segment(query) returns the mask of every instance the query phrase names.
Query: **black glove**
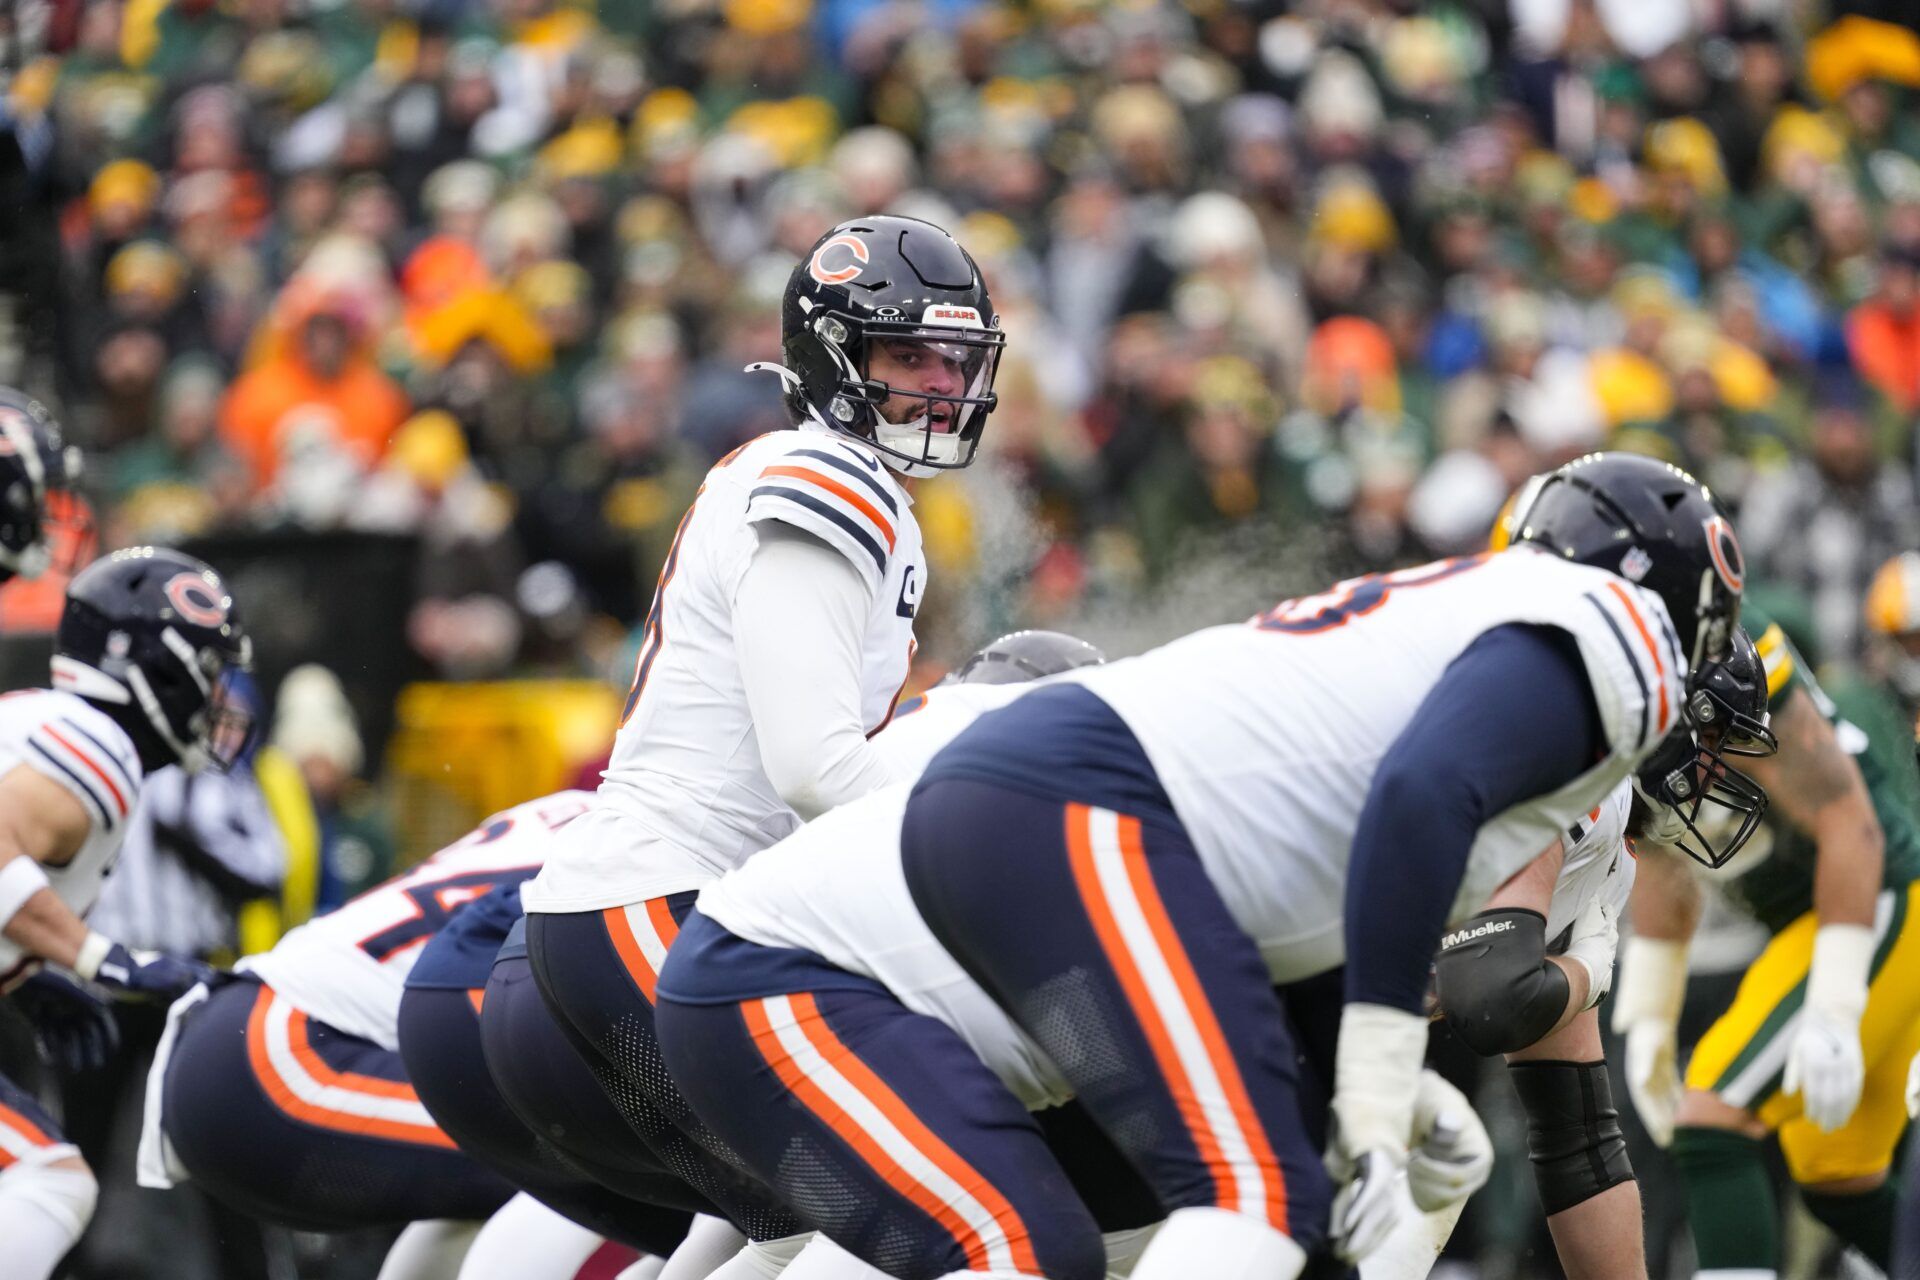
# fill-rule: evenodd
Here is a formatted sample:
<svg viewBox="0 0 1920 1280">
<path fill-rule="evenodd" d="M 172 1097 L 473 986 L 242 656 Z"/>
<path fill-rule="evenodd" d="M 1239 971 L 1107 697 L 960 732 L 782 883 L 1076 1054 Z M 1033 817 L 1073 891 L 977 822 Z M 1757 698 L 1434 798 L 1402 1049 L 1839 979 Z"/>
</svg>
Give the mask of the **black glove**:
<svg viewBox="0 0 1920 1280">
<path fill-rule="evenodd" d="M 119 1046 L 119 1030 L 108 1001 L 65 975 L 44 969 L 28 978 L 10 997 L 33 1025 L 42 1057 L 50 1065 L 69 1073 L 104 1068 Z"/>
<path fill-rule="evenodd" d="M 154 952 L 132 952 L 119 943 L 109 943 L 95 933 L 82 950 L 81 975 L 105 988 L 116 997 L 170 1003 L 200 983 L 212 981 L 215 971 L 201 962 Z"/>
</svg>

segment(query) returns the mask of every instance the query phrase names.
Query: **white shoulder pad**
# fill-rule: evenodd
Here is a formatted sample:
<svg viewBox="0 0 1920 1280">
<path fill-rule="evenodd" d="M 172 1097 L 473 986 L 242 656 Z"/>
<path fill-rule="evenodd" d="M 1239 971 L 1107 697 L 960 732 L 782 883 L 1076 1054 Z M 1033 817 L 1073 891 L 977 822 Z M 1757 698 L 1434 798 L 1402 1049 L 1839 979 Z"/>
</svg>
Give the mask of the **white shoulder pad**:
<svg viewBox="0 0 1920 1280">
<path fill-rule="evenodd" d="M 10 698 L 0 718 L 0 733 L 15 743 L 21 760 L 72 792 L 102 830 L 115 831 L 126 821 L 137 801 L 144 775 L 135 748 L 125 732 L 110 718 L 78 697 L 55 690 Z"/>
<path fill-rule="evenodd" d="M 794 445 L 761 460 L 759 473 L 753 478 L 745 515 L 749 525 L 770 519 L 785 522 L 814 535 L 844 553 L 867 578 L 870 586 L 879 585 L 896 544 L 898 523 L 911 519 L 904 492 L 879 462 L 864 451 L 822 433 L 797 433 Z"/>
<path fill-rule="evenodd" d="M 1685 662 L 1664 604 L 1654 594 L 1621 580 L 1606 578 L 1586 592 L 1569 618 L 1588 668 L 1610 748 L 1616 754 L 1637 764 L 1679 723 L 1683 709 Z"/>
</svg>

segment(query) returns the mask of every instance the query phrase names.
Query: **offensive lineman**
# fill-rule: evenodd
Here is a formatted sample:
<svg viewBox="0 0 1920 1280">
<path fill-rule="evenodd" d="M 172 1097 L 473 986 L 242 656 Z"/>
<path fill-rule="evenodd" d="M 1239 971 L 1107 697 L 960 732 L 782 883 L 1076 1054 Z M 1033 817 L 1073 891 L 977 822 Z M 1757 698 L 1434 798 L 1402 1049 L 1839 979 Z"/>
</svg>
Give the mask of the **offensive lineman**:
<svg viewBox="0 0 1920 1280">
<path fill-rule="evenodd" d="M 1910 731 L 1877 691 L 1852 681 L 1823 691 L 1777 623 L 1751 610 L 1780 752 L 1750 767 L 1773 800 L 1763 839 L 1737 861 L 1701 857 L 1710 880 L 1773 935 L 1725 1011 L 1696 1046 L 1682 1079 L 1674 1059 L 1688 944 L 1702 905 L 1701 877 L 1688 862 L 1656 852 L 1642 859 L 1632 910 L 1635 934 L 1623 949 L 1613 1026 L 1627 1037 L 1627 1079 L 1638 1111 L 1656 1143 L 1670 1142 L 1688 1192 L 1688 1213 L 1703 1276 L 1768 1277 L 1781 1267 L 1776 1213 L 1755 1211 L 1773 1200 L 1762 1144 L 1775 1133 L 1804 1203 L 1835 1235 L 1887 1269 L 1898 1196 L 1888 1171 L 1904 1124 L 1904 1079 L 1920 1040 L 1920 936 L 1913 909 L 1920 886 L 1920 780 L 1915 777 Z"/>
<path fill-rule="evenodd" d="M 200 981 L 207 971 L 196 962 L 129 950 L 83 923 L 118 852 L 146 774 L 164 766 L 227 768 L 245 747 L 251 716 L 226 703 L 226 674 L 250 666 L 250 645 L 223 580 L 206 564 L 177 552 L 143 546 L 115 553 L 90 565 L 70 582 L 56 637 L 51 689 L 20 690 L 0 698 L 0 988 L 63 982 L 40 967 L 55 964 L 121 997 L 168 1001 Z M 85 1162 L 30 1097 L 0 1076 L 0 1239 L 5 1239 L 8 1275 L 44 1280 L 85 1230 L 98 1192 Z M 0 408 L 12 459 L 20 458 L 24 438 L 8 410 Z M 9 485 L 10 521 L 21 512 Z M 86 1001 L 79 988 L 70 988 L 70 1001 Z"/>
<path fill-rule="evenodd" d="M 151 1073 L 140 1175 L 143 1186 L 168 1187 L 191 1178 L 234 1207 L 261 1219 L 305 1230 L 334 1231 L 397 1223 L 412 1223 L 392 1249 L 383 1276 L 439 1274 L 466 1250 L 466 1224 L 487 1218 L 513 1195 L 513 1187 L 462 1153 L 421 1104 L 397 1049 L 401 989 L 427 944 L 472 903 L 498 888 L 516 886 L 536 872 L 551 837 L 588 809 L 589 792 L 561 792 L 507 809 L 412 869 L 287 933 L 270 951 L 241 960 L 238 978 L 178 1001 Z M 641 1211 L 629 1216 L 643 1248 L 668 1253 L 684 1233 L 687 1215 Z"/>
<path fill-rule="evenodd" d="M 969 465 L 995 402 L 992 386 L 1004 337 L 976 264 L 945 230 L 914 219 L 878 215 L 834 227 L 793 271 L 782 305 L 784 366 L 763 366 L 780 377 L 795 429 L 762 436 L 715 465 L 686 514 L 659 579 L 614 756 L 592 809 L 557 836 L 542 872 L 523 888 L 528 955 L 543 998 L 642 1141 L 759 1242 L 799 1236 L 800 1225 L 764 1192 L 687 1141 L 671 1113 L 684 1110 L 662 1068 L 652 1030 L 655 975 L 697 888 L 816 814 L 883 784 L 888 772 L 868 738 L 886 724 L 907 674 L 927 567 L 910 495 L 901 479 Z M 703 1234 L 704 1222 L 684 1248 L 731 1254 L 740 1236 Z"/>
<path fill-rule="evenodd" d="M 1336 1051 L 1333 1238 L 1348 1259 L 1364 1256 L 1394 1225 L 1396 1176 L 1414 1146 L 1426 974 L 1440 935 L 1605 796 L 1668 736 L 1692 733 L 1682 695 L 1689 664 L 1725 653 L 1739 605 L 1739 546 L 1708 492 L 1683 472 L 1648 460 L 1598 454 L 1555 472 L 1532 507 L 1533 546 L 1365 578 L 1036 691 L 979 720 L 931 763 L 901 809 L 898 873 L 937 947 L 978 982 L 991 1006 L 970 1017 L 963 988 L 927 993 L 938 972 L 908 953 L 885 976 L 793 943 L 753 944 L 807 913 L 792 893 L 750 910 L 715 888 L 662 974 L 661 1034 L 675 1078 L 717 1137 L 839 1244 L 900 1280 L 976 1274 L 1079 1280 L 1104 1274 L 1098 1234 L 1025 1119 L 1022 1097 L 1070 1089 L 1173 1211 L 1134 1272 L 1142 1280 L 1203 1274 L 1232 1280 L 1296 1276 L 1325 1236 L 1332 1188 L 1302 1129 L 1293 1053 L 1270 981 L 1298 981 L 1346 962 L 1347 1002 Z"/>
</svg>

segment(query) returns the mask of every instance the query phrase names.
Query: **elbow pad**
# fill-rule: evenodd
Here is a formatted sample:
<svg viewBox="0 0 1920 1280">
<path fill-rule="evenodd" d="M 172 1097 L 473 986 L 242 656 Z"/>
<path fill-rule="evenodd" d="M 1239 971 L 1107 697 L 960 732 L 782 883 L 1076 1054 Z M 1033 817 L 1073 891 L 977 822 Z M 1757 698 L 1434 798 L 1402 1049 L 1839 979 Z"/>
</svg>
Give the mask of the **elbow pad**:
<svg viewBox="0 0 1920 1280">
<path fill-rule="evenodd" d="M 1529 1152 L 1542 1205 L 1548 1216 L 1560 1213 L 1634 1177 L 1615 1106 L 1604 1061 L 1582 1063 L 1542 1060 L 1510 1063 L 1508 1072 L 1528 1117 Z"/>
<path fill-rule="evenodd" d="M 1440 1005 L 1453 1029 L 1472 1050 L 1484 1056 L 1518 1052 L 1549 1034 L 1566 1010 L 1571 991 L 1564 972 L 1546 960 L 1545 917 L 1525 908 L 1484 912 L 1442 938 L 1436 969 Z"/>
</svg>

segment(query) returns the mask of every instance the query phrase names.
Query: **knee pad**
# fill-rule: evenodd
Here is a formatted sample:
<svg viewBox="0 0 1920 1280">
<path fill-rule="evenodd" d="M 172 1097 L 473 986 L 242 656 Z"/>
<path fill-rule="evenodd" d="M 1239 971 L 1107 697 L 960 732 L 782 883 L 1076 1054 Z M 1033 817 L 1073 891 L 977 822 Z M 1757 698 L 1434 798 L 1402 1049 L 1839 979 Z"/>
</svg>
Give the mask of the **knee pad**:
<svg viewBox="0 0 1920 1280">
<path fill-rule="evenodd" d="M 1306 1255 L 1299 1245 L 1277 1228 L 1251 1217 L 1215 1207 L 1198 1207 L 1175 1210 L 1162 1225 L 1133 1272 L 1133 1280 L 1188 1280 L 1201 1275 L 1211 1280 L 1295 1280 L 1305 1268 Z"/>
<path fill-rule="evenodd" d="M 1508 1072 L 1528 1117 L 1529 1153 L 1544 1211 L 1551 1217 L 1617 1185 L 1634 1179 L 1604 1062 L 1527 1061 L 1510 1064 Z"/>
<path fill-rule="evenodd" d="M 98 1200 L 98 1183 L 89 1169 L 58 1165 L 19 1163 L 0 1173 L 0 1196 L 31 1204 L 54 1219 L 77 1241 L 91 1221 Z"/>
</svg>

